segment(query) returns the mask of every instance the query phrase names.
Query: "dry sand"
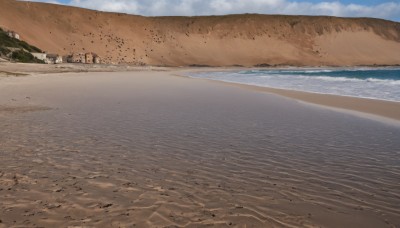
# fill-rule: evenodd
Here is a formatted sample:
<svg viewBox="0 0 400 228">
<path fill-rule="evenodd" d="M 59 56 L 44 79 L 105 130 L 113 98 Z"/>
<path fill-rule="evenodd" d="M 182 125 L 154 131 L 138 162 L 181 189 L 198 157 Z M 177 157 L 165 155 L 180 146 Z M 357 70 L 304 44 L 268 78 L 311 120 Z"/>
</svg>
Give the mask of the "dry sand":
<svg viewBox="0 0 400 228">
<path fill-rule="evenodd" d="M 278 65 L 314 66 L 325 65 L 341 66 L 356 65 L 400 65 L 400 23 L 368 18 L 346 18 L 266 15 L 242 15 L 195 17 L 149 17 L 112 13 L 107 13 L 65 6 L 9 0 L 0 0 L 0 27 L 18 32 L 22 39 L 50 53 L 67 54 L 74 52 L 94 52 L 100 55 L 106 63 L 124 63 L 177 66 L 198 65 L 221 66 L 231 66 L 235 65 L 252 66 L 261 64 Z"/>
<path fill-rule="evenodd" d="M 114 227 L 329 227 L 400 227 L 400 193 L 399 128 L 338 112 L 305 105 L 290 99 L 209 81 L 171 76 L 183 72 L 171 70 L 162 72 L 148 70 L 132 72 L 36 75 L 25 77 L 0 77 L 0 227 L 56 227 L 79 226 Z"/>
</svg>

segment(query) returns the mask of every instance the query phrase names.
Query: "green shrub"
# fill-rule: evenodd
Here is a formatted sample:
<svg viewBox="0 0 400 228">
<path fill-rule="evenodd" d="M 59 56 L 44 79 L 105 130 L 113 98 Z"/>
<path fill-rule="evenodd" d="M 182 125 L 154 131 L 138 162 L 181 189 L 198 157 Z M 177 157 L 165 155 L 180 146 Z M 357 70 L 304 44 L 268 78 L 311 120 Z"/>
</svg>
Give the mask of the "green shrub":
<svg viewBox="0 0 400 228">
<path fill-rule="evenodd" d="M 30 45 L 24 41 L 18 41 L 20 42 L 20 46 L 22 46 L 22 47 L 30 52 L 43 52 L 40 49 L 34 46 Z"/>
<path fill-rule="evenodd" d="M 20 50 L 16 51 L 14 51 L 11 56 L 14 61 L 25 63 L 44 63 L 44 61 L 40 60 L 39 60 L 32 55 L 31 53 Z"/>
<path fill-rule="evenodd" d="M 0 55 L 4 55 L 5 57 L 9 52 L 10 54 L 10 50 L 6 48 L 0 46 Z"/>
<path fill-rule="evenodd" d="M 19 40 L 8 36 L 8 35 L 5 31 L 1 30 L 0 31 L 0 47 L 6 47 L 23 48 L 30 52 L 42 52 L 40 49 L 34 46 L 30 45 L 24 41 Z"/>
<path fill-rule="evenodd" d="M 30 45 L 24 41 L 19 40 L 8 36 L 8 35 L 4 30 L 0 28 L 0 55 L 6 56 L 7 55 L 11 52 L 7 47 L 16 48 L 22 49 L 21 50 L 15 51 L 11 54 L 11 57 L 14 61 L 26 63 L 43 63 L 45 62 L 36 58 L 31 54 L 28 52 L 42 52 L 40 49 L 34 46 Z"/>
</svg>

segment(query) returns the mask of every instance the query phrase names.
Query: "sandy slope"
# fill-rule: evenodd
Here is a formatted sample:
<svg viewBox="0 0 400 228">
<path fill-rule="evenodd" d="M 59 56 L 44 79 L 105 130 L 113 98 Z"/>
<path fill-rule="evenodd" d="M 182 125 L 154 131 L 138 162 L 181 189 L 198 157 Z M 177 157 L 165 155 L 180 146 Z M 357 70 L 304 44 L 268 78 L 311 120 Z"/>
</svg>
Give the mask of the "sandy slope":
<svg viewBox="0 0 400 228">
<path fill-rule="evenodd" d="M 389 65 L 400 64 L 400 23 L 374 19 L 350 19 L 327 17 L 283 16 L 249 15 L 214 16 L 204 17 L 146 17 L 93 11 L 84 9 L 39 3 L 19 2 L 12 0 L 0 0 L 0 26 L 17 31 L 23 39 L 49 52 L 64 54 L 81 51 L 93 51 L 101 55 L 107 63 L 128 63 L 177 66 L 194 64 L 199 65 L 221 66 L 238 65 L 251 66 L 261 64 L 318 65 Z"/>
</svg>

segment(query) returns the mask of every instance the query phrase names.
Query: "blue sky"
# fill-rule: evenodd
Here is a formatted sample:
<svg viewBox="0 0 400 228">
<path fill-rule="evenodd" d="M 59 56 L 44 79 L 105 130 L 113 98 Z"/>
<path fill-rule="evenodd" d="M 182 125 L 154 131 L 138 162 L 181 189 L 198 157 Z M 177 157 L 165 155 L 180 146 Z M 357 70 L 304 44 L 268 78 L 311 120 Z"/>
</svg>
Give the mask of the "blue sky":
<svg viewBox="0 0 400 228">
<path fill-rule="evenodd" d="M 119 12 L 152 16 L 157 16 L 184 15 L 188 16 L 197 15 L 215 15 L 245 13 L 278 14 L 301 15 L 324 15 L 350 17 L 372 17 L 400 21 L 400 0 L 338 0 L 334 1 L 326 0 L 32 0 L 36 1 L 53 3 L 69 5 L 105 11 Z"/>
</svg>

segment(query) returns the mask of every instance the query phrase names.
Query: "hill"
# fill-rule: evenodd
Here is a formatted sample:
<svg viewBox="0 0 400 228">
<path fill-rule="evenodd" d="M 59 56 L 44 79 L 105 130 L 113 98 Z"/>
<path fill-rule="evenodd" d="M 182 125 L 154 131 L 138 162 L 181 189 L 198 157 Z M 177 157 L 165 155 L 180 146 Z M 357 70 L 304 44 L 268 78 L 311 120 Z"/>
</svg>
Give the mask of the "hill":
<svg viewBox="0 0 400 228">
<path fill-rule="evenodd" d="M 0 29 L 0 58 L 5 59 L 6 59 L 18 62 L 29 63 L 43 63 L 43 61 L 37 59 L 29 52 L 42 52 L 40 49 L 34 46 L 30 45 L 24 41 L 19 40 L 11 37 L 7 35 L 7 34 L 1 27 Z"/>
<path fill-rule="evenodd" d="M 105 63 L 126 63 L 175 66 L 194 65 L 222 66 L 241 65 L 245 66 L 292 65 L 301 66 L 305 65 L 312 66 L 326 65 L 337 66 L 364 65 L 400 65 L 400 23 L 378 19 L 364 18 L 349 18 L 269 15 L 239 15 L 192 17 L 147 17 L 115 13 L 109 13 L 64 6 L 41 3 L 23 2 L 11 0 L 0 0 L 0 26 L 18 32 L 22 39 L 48 52 L 62 54 L 91 51 L 99 54 Z"/>
</svg>

